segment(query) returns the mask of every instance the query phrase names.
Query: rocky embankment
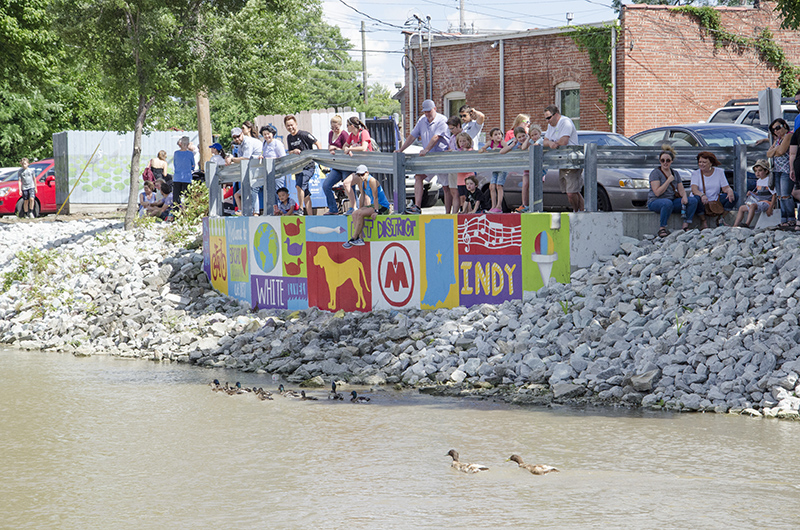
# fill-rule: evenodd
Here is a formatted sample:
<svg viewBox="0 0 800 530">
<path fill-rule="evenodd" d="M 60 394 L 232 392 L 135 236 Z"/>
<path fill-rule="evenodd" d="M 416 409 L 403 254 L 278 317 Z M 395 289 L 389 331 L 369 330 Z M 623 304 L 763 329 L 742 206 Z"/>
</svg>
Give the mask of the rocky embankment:
<svg viewBox="0 0 800 530">
<path fill-rule="evenodd" d="M 663 240 L 627 240 L 616 255 L 604 258 L 590 268 L 575 271 L 570 285 L 555 284 L 526 296 L 525 301 L 450 310 L 356 313 L 253 311 L 213 290 L 202 271 L 202 253 L 168 244 L 163 224 L 126 232 L 114 221 L 25 222 L 0 227 L 4 244 L 0 252 L 0 342 L 21 348 L 62 351 L 80 355 L 108 354 L 277 374 L 291 382 L 313 384 L 332 379 L 367 385 L 402 384 L 432 393 L 490 397 L 518 403 L 592 403 L 691 411 L 741 412 L 772 417 L 798 418 L 800 354 L 797 308 L 800 283 L 800 237 L 784 232 L 721 228 L 712 231 L 676 233 Z"/>
</svg>

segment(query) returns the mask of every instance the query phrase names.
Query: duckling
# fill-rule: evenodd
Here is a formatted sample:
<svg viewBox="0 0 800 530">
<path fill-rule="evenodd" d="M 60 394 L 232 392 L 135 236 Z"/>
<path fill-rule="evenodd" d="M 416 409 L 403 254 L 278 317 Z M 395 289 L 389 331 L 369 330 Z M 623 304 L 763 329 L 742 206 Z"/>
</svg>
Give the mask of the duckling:
<svg viewBox="0 0 800 530">
<path fill-rule="evenodd" d="M 344 399 L 341 393 L 337 393 L 336 388 L 336 384 L 333 380 L 331 384 L 332 388 L 332 389 L 328 396 L 329 401 L 330 400 L 342 400 Z"/>
<path fill-rule="evenodd" d="M 300 394 L 301 394 L 301 400 L 318 400 L 318 398 L 316 397 L 311 396 L 307 396 L 304 390 L 302 390 Z"/>
<path fill-rule="evenodd" d="M 480 464 L 468 463 L 463 463 L 459 461 L 459 456 L 457 450 L 451 449 L 446 456 L 451 456 L 453 460 L 451 467 L 459 471 L 470 474 L 482 471 L 490 469 L 485 466 Z"/>
<path fill-rule="evenodd" d="M 285 389 L 284 385 L 280 383 L 278 390 L 280 394 L 284 397 L 296 398 L 300 398 L 301 394 L 293 390 L 289 390 Z"/>
<path fill-rule="evenodd" d="M 559 472 L 559 470 L 554 467 L 547 465 L 535 465 L 524 463 L 522 457 L 518 455 L 514 454 L 509 457 L 507 461 L 513 461 L 517 463 L 519 467 L 527 470 L 531 473 L 535 475 L 541 475 L 546 474 L 552 472 Z"/>
<path fill-rule="evenodd" d="M 369 397 L 362 396 L 358 396 L 356 391 L 354 389 L 351 393 L 351 397 L 350 401 L 354 403 L 367 403 L 371 400 L 370 399 Z"/>
</svg>

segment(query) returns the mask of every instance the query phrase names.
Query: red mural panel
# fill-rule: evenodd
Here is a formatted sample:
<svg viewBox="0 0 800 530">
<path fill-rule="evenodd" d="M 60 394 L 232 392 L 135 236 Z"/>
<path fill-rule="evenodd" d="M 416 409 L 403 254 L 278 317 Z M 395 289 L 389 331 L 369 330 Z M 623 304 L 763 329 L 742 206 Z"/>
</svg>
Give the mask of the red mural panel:
<svg viewBox="0 0 800 530">
<path fill-rule="evenodd" d="M 308 288 L 309 306 L 315 306 L 325 310 L 334 311 L 341 309 L 348 311 L 367 311 L 372 309 L 372 299 L 370 275 L 371 268 L 369 244 L 344 250 L 341 243 L 328 243 L 307 241 L 308 254 Z"/>
<path fill-rule="evenodd" d="M 520 215 L 498 214 L 470 214 L 458 216 L 458 251 L 460 256 L 469 255 L 520 255 L 522 237 Z"/>
</svg>

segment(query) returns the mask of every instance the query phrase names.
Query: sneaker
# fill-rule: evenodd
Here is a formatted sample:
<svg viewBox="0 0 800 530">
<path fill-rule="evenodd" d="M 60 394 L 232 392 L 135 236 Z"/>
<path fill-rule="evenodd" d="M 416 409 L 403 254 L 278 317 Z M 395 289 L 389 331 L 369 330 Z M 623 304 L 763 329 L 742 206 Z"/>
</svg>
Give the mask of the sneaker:
<svg viewBox="0 0 800 530">
<path fill-rule="evenodd" d="M 344 215 L 349 216 L 353 214 L 354 213 L 354 209 L 351 207 L 346 211 Z"/>
<path fill-rule="evenodd" d="M 421 214 L 421 210 L 417 205 L 412 205 L 407 208 L 406 209 L 406 213 L 413 214 Z"/>
<path fill-rule="evenodd" d="M 346 242 L 342 244 L 343 248 L 348 249 L 354 246 L 354 240 L 352 239 L 350 239 Z"/>
<path fill-rule="evenodd" d="M 338 212 L 332 212 L 328 211 L 327 213 L 326 211 L 324 215 L 339 215 Z"/>
<path fill-rule="evenodd" d="M 30 211 L 29 210 L 28 217 L 31 218 L 35 218 L 35 216 L 34 212 Z"/>
<path fill-rule="evenodd" d="M 488 209 L 488 213 L 503 213 L 501 209 L 497 208 L 493 208 L 489 210 Z"/>
<path fill-rule="evenodd" d="M 363 246 L 366 244 L 365 243 L 362 238 L 352 239 L 351 242 L 352 246 Z"/>
<path fill-rule="evenodd" d="M 527 213 L 529 212 L 529 208 L 527 206 L 523 205 L 519 207 L 516 210 L 517 213 Z"/>
</svg>

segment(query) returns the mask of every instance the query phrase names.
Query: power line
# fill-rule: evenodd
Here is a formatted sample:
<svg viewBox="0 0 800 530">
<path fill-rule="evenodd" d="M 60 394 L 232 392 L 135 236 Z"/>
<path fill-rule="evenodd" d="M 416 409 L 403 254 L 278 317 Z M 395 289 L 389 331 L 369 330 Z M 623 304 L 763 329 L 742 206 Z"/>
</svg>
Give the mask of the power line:
<svg viewBox="0 0 800 530">
<path fill-rule="evenodd" d="M 407 28 L 386 22 L 371 16 L 367 14 L 348 4 L 343 0 L 339 0 L 342 4 L 356 12 L 376 22 L 392 27 L 403 30 Z"/>
</svg>

